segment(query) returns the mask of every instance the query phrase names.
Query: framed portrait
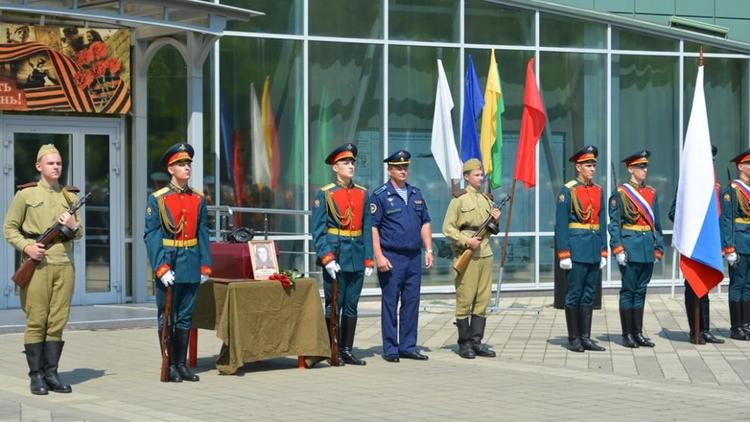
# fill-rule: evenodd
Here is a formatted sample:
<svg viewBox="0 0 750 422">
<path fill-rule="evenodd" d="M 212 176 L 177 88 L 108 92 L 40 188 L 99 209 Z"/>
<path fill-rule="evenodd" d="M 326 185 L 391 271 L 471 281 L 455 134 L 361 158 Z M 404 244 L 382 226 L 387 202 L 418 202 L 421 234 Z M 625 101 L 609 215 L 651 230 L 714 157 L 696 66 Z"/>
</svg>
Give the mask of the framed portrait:
<svg viewBox="0 0 750 422">
<path fill-rule="evenodd" d="M 253 278 L 257 280 L 268 280 L 271 275 L 279 272 L 279 269 L 275 251 L 275 244 L 273 240 L 252 240 L 248 242 L 253 273 Z"/>
</svg>

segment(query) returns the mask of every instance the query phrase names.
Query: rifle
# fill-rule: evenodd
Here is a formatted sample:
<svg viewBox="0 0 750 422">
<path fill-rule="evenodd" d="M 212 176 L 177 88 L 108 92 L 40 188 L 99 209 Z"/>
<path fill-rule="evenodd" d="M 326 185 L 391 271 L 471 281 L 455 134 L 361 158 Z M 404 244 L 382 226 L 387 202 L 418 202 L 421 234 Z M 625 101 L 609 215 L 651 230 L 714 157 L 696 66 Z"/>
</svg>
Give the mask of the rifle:
<svg viewBox="0 0 750 422">
<path fill-rule="evenodd" d="M 490 214 L 487 218 L 471 237 L 476 237 L 483 239 L 488 231 L 496 235 L 499 231 L 499 227 Z M 470 261 L 474 251 L 470 248 L 466 248 L 459 257 L 453 267 L 461 275 L 466 269 Z M 509 195 L 502 199 L 500 203 L 492 208 L 501 208 L 510 200 L 511 196 Z"/>
<path fill-rule="evenodd" d="M 619 234 L 620 242 L 622 242 L 622 210 L 621 212 L 622 204 L 618 197 L 618 221 L 616 222 Z M 610 163 L 612 173 L 612 177 L 613 189 L 612 193 L 614 196 L 617 192 L 618 183 L 616 169 L 614 164 L 611 160 Z M 610 220 L 610 224 L 612 223 Z"/>
<path fill-rule="evenodd" d="M 338 337 L 337 333 L 338 329 L 337 324 L 337 291 L 338 287 L 337 278 L 332 279 L 331 309 L 329 319 L 329 333 L 331 344 L 331 366 L 339 366 Z"/>
<path fill-rule="evenodd" d="M 735 247 L 735 216 L 736 208 L 734 198 L 735 200 L 735 193 L 732 187 L 732 182 L 731 173 L 728 167 L 727 169 L 728 185 L 727 184 L 728 191 L 730 195 L 731 219 L 732 225 L 732 246 Z M 739 259 L 739 253 L 738 256 L 738 261 Z"/>
<path fill-rule="evenodd" d="M 169 364 L 170 357 L 168 337 L 169 339 L 169 321 L 171 316 L 172 304 L 172 286 L 166 286 L 166 301 L 164 310 L 162 316 L 162 325 L 160 338 L 162 357 L 160 379 L 161 382 L 168 382 Z"/>
<path fill-rule="evenodd" d="M 27 256 L 16 271 L 11 278 L 19 288 L 23 288 L 28 285 L 34 273 L 37 266 L 40 262 Z M 46 250 L 58 236 L 66 236 L 63 232 L 63 226 L 56 222 L 36 239 L 36 243 L 43 244 Z M 87 193 L 67 210 L 71 215 L 75 215 L 76 211 L 84 205 L 91 193 Z"/>
</svg>

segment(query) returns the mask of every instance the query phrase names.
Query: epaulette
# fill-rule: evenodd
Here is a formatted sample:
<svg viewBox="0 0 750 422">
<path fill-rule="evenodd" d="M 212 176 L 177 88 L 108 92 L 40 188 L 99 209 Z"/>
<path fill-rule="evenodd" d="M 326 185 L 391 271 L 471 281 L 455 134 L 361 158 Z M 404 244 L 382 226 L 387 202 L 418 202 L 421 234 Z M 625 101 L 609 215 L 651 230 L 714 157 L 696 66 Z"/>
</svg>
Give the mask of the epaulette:
<svg viewBox="0 0 750 422">
<path fill-rule="evenodd" d="M 200 196 L 204 196 L 204 195 L 203 191 L 197 189 L 190 187 L 192 188 L 190 188 L 192 192 Z"/>
<path fill-rule="evenodd" d="M 70 185 L 66 185 L 64 188 L 65 190 L 69 192 L 76 193 L 80 192 L 80 189 L 77 187 Z"/>
<path fill-rule="evenodd" d="M 19 190 L 19 191 L 27 188 L 37 186 L 38 182 L 34 181 L 36 182 L 31 182 L 19 185 L 16 186 L 17 190 Z"/>
<path fill-rule="evenodd" d="M 451 193 L 454 198 L 457 198 L 467 193 L 468 192 L 464 189 L 460 189 L 456 188 L 457 189 L 453 189 Z"/>
<path fill-rule="evenodd" d="M 384 184 L 374 191 L 373 190 L 373 195 L 378 195 L 383 192 L 387 189 L 387 185 Z"/>
<path fill-rule="evenodd" d="M 648 185 L 643 186 L 647 189 L 648 189 L 655 192 L 656 190 L 655 188 L 649 185 Z"/>
<path fill-rule="evenodd" d="M 565 187 L 569 188 L 569 189 L 577 185 L 578 183 L 578 181 L 576 180 L 572 180 L 566 183 L 565 182 Z"/>
<path fill-rule="evenodd" d="M 168 187 L 163 187 L 165 188 L 160 189 L 153 193 L 154 197 L 158 197 L 157 198 L 167 193 L 172 190 Z"/>
<path fill-rule="evenodd" d="M 594 186 L 599 187 L 601 188 L 602 187 L 598 184 L 594 182 L 592 182 L 593 187 Z"/>
<path fill-rule="evenodd" d="M 321 190 L 326 191 L 331 189 L 337 185 L 334 183 L 330 183 L 326 185 L 325 185 L 320 188 Z"/>
<path fill-rule="evenodd" d="M 494 196 L 491 194 L 485 193 L 487 192 L 481 192 L 482 196 L 486 198 L 489 202 L 494 203 Z"/>
<path fill-rule="evenodd" d="M 355 187 L 365 191 L 367 191 L 367 188 L 363 186 L 356 184 L 354 184 Z"/>
</svg>

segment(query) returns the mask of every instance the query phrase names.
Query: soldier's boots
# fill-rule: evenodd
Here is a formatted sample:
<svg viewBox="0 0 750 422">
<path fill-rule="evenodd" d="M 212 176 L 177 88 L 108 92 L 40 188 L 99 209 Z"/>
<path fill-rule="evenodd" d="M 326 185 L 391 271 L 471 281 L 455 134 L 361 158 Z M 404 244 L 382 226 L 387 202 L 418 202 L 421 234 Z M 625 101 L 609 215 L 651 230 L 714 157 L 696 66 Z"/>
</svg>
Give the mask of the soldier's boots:
<svg viewBox="0 0 750 422">
<path fill-rule="evenodd" d="M 584 347 L 581 343 L 580 336 L 579 307 L 565 307 L 566 322 L 568 333 L 568 342 L 567 346 L 568 350 L 575 352 L 584 352 Z"/>
<path fill-rule="evenodd" d="M 740 305 L 741 312 L 740 314 L 741 328 L 747 335 L 750 340 L 750 301 L 744 300 L 740 302 L 741 306 Z"/>
<path fill-rule="evenodd" d="M 342 346 L 341 335 L 341 329 L 340 324 L 337 328 L 337 333 L 335 334 L 337 338 L 338 344 L 338 362 L 336 366 L 344 366 L 345 364 L 341 355 Z M 332 331 L 331 326 L 331 322 L 330 318 L 326 316 L 325 320 L 326 322 L 327 330 L 329 334 L 329 338 L 331 346 L 331 349 L 333 349 L 333 343 L 331 339 L 331 333 Z M 328 363 L 332 366 L 334 366 L 334 362 L 329 358 Z"/>
<path fill-rule="evenodd" d="M 633 314 L 633 336 L 635 340 L 639 346 L 648 347 L 654 347 L 655 345 L 649 338 L 645 337 L 642 333 L 644 310 L 643 308 L 632 308 Z"/>
<path fill-rule="evenodd" d="M 200 380 L 199 376 L 193 373 L 190 368 L 186 364 L 186 358 L 188 350 L 189 338 L 189 329 L 182 329 L 176 328 L 174 334 L 177 349 L 176 352 L 176 369 L 180 377 L 183 381 L 197 382 Z"/>
<path fill-rule="evenodd" d="M 633 309 L 624 309 L 620 308 L 620 317 L 621 321 L 623 342 L 623 346 L 629 348 L 638 348 L 639 346 L 635 339 L 633 335 Z"/>
<path fill-rule="evenodd" d="M 471 342 L 471 346 L 476 356 L 485 357 L 496 357 L 496 353 L 488 347 L 489 346 L 481 342 L 482 338 L 483 338 L 486 325 L 486 317 L 472 315 L 470 323 Z"/>
<path fill-rule="evenodd" d="M 458 338 L 457 342 L 459 347 L 459 351 L 458 352 L 459 356 L 465 359 L 473 359 L 477 356 L 472 346 L 471 337 L 471 333 L 470 329 L 469 318 L 465 318 L 463 319 L 457 319 L 455 324 L 456 324 L 458 332 Z"/>
<path fill-rule="evenodd" d="M 44 379 L 47 384 L 49 389 L 58 393 L 71 393 L 72 389 L 70 385 L 63 383 L 59 378 L 57 370 L 62 351 L 64 345 L 64 341 L 49 341 L 44 344 L 44 359 L 45 363 L 44 370 Z"/>
<path fill-rule="evenodd" d="M 175 382 L 180 383 L 183 381 L 176 367 L 176 362 L 177 348 L 175 344 L 175 340 L 173 335 L 169 335 L 169 329 L 168 331 L 167 342 L 168 354 L 169 358 L 168 371 L 168 376 L 167 378 L 168 382 Z M 159 340 L 160 350 L 162 349 L 161 334 L 161 328 L 157 332 Z"/>
<path fill-rule="evenodd" d="M 29 344 L 24 344 L 26 357 L 29 368 L 30 388 L 31 393 L 35 395 L 48 395 L 48 387 L 43 375 L 43 370 L 44 354 L 43 356 L 44 343 L 31 343 Z"/>
<path fill-rule="evenodd" d="M 698 343 L 696 343 L 695 337 L 695 333 L 692 329 L 689 333 L 689 342 L 693 344 L 698 344 L 702 345 L 707 343 L 706 338 L 702 335 L 705 333 L 701 333 L 701 334 L 698 339 Z"/>
<path fill-rule="evenodd" d="M 357 317 L 341 316 L 341 341 L 339 344 L 340 348 L 343 345 L 341 349 L 341 361 L 347 364 L 356 365 L 366 365 L 366 361 L 360 359 L 353 355 L 352 351 L 353 349 L 353 342 L 356 330 Z"/>
<path fill-rule="evenodd" d="M 585 350 L 594 351 L 605 351 L 605 348 L 599 345 L 590 338 L 592 321 L 593 309 L 593 305 L 582 305 L 579 307 L 580 311 L 579 315 L 580 317 L 579 321 L 580 333 L 580 343 Z"/>
<path fill-rule="evenodd" d="M 731 323 L 730 334 L 731 339 L 747 341 L 750 340 L 750 335 L 744 329 L 743 331 L 741 322 L 742 314 L 742 303 L 738 301 L 729 301 L 730 325 Z"/>
<path fill-rule="evenodd" d="M 715 337 L 710 331 L 706 330 L 701 333 L 701 340 L 702 340 L 706 343 L 710 343 L 721 344 L 725 343 L 725 340 Z"/>
</svg>

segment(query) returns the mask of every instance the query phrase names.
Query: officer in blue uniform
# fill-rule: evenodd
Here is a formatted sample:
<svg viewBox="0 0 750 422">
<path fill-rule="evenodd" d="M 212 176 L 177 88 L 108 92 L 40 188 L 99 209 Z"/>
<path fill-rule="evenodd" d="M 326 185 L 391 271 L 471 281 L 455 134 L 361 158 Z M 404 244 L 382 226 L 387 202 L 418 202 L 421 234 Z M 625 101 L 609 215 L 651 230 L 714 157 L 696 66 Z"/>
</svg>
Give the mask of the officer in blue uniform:
<svg viewBox="0 0 750 422">
<path fill-rule="evenodd" d="M 411 153 L 401 149 L 385 159 L 389 180 L 374 191 L 370 199 L 370 210 L 372 221 L 373 250 L 381 289 L 381 321 L 383 348 L 383 358 L 389 362 L 399 362 L 399 358 L 427 360 L 427 356 L 416 349 L 421 280 L 422 246 L 426 248 L 425 259 L 425 268 L 430 268 L 433 262 L 432 239 L 432 230 L 427 205 L 419 189 L 407 183 Z M 400 311 L 397 316 L 399 298 L 401 302 Z"/>
<path fill-rule="evenodd" d="M 367 204 L 367 189 L 353 183 L 357 150 L 355 145 L 348 143 L 333 150 L 324 161 L 331 166 L 337 181 L 324 186 L 316 193 L 312 208 L 311 230 L 319 264 L 324 268 L 323 274 L 327 324 L 330 324 L 332 284 L 333 279 L 337 279 L 337 316 L 341 319 L 337 324 L 341 362 L 350 364 L 363 365 L 367 363 L 352 354 L 353 342 L 356 330 L 358 302 L 363 284 L 363 278 L 372 274 L 374 266 L 372 248 L 372 234 L 370 214 L 365 208 Z"/>
<path fill-rule="evenodd" d="M 209 232 L 207 218 L 206 200 L 202 193 L 188 186 L 194 149 L 188 143 L 177 143 L 169 148 L 164 154 L 161 162 L 171 176 L 170 183 L 165 187 L 149 195 L 145 215 L 145 231 L 144 238 L 151 266 L 154 270 L 155 287 L 160 337 L 162 324 L 169 323 L 168 330 L 170 335 L 167 341 L 170 349 L 169 382 L 199 381 L 199 377 L 186 366 L 186 356 L 194 306 L 199 284 L 206 281 L 211 272 L 211 257 L 209 247 Z M 172 287 L 172 316 L 165 318 L 163 313 L 166 302 L 166 289 Z"/>
<path fill-rule="evenodd" d="M 655 189 L 645 183 L 648 172 L 648 160 L 651 153 L 647 150 L 641 150 L 622 160 L 630 175 L 629 180 L 619 186 L 609 199 L 609 212 L 610 222 L 608 228 L 612 253 L 616 255 L 622 279 L 622 286 L 620 292 L 620 313 L 623 336 L 623 346 L 631 348 L 655 346 L 642 332 L 646 291 L 653 272 L 654 263 L 662 259 L 664 246 L 657 195 Z"/>
<path fill-rule="evenodd" d="M 565 301 L 565 310 L 568 333 L 568 349 L 576 352 L 606 350 L 590 338 L 594 298 L 597 290 L 600 271 L 607 264 L 606 221 L 604 194 L 600 186 L 593 182 L 593 177 L 596 172 L 598 150 L 593 144 L 584 147 L 568 159 L 575 164 L 577 177 L 564 185 L 559 192 L 556 210 L 555 238 L 560 268 L 567 271 L 568 281 L 568 289 Z"/>
<path fill-rule="evenodd" d="M 736 164 L 739 175 L 724 191 L 721 196 L 722 209 L 720 219 L 723 253 L 729 265 L 729 305 L 731 329 L 730 338 L 745 341 L 750 340 L 750 148 L 730 160 Z"/>
</svg>

